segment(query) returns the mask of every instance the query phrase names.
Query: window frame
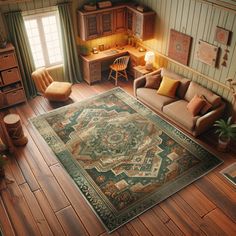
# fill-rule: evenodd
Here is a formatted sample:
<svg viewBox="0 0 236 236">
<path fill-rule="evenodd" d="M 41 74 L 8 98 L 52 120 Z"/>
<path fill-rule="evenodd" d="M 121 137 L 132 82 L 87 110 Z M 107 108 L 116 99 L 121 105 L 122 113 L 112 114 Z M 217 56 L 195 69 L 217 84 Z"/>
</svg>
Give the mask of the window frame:
<svg viewBox="0 0 236 236">
<path fill-rule="evenodd" d="M 59 12 L 56 10 L 53 11 L 41 13 L 32 14 L 23 16 L 24 23 L 28 20 L 36 20 L 38 26 L 39 34 L 39 38 L 41 45 L 43 56 L 43 57 L 45 64 L 44 66 L 36 67 L 36 65 L 35 64 L 36 69 L 41 68 L 43 67 L 48 68 L 56 66 L 63 65 L 64 64 L 63 59 L 63 50 L 62 45 L 61 32 L 59 16 Z M 48 48 L 47 47 L 45 34 L 43 26 L 42 18 L 45 17 L 49 17 L 51 16 L 55 16 L 59 42 L 61 53 L 62 58 L 60 62 L 50 63 L 48 52 Z M 28 36 L 28 33 L 27 36 L 29 40 L 30 40 Z M 31 49 L 31 44 L 30 46 L 30 51 Z M 44 46 L 45 44 L 45 48 Z"/>
</svg>

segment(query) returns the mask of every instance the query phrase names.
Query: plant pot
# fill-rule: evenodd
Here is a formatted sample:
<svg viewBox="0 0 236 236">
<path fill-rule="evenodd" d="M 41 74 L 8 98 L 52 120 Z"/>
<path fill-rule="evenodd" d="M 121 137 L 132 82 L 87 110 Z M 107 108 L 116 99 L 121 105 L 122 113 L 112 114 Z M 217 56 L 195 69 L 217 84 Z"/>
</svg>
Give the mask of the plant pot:
<svg viewBox="0 0 236 236">
<path fill-rule="evenodd" d="M 86 56 L 90 55 L 90 51 L 88 47 L 86 46 L 80 46 L 80 53 L 82 56 Z"/>
<path fill-rule="evenodd" d="M 227 152 L 229 149 L 229 145 L 231 140 L 230 139 L 230 138 L 219 137 L 218 142 L 218 150 L 222 152 Z"/>
</svg>

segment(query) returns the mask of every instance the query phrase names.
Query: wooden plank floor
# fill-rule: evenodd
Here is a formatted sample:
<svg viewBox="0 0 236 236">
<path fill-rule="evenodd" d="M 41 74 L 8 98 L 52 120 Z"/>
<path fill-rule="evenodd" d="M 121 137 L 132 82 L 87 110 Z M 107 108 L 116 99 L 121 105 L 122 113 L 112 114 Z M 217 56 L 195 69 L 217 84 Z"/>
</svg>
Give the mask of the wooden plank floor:
<svg viewBox="0 0 236 236">
<path fill-rule="evenodd" d="M 97 236 L 103 236 L 108 235 L 102 225 L 84 199 L 73 182 L 58 162 L 52 152 L 28 121 L 28 119 L 51 110 L 60 106 L 55 104 L 50 104 L 45 98 L 37 97 L 32 100 L 1 112 L 1 116 L 14 111 L 20 115 L 25 133 L 29 140 L 27 147 L 16 148 L 16 154 L 12 156 L 6 168 L 6 178 L 0 186 L 0 225 L 5 235 L 74 235 L 80 236 L 84 235 Z M 236 235 L 236 188 L 220 175 L 219 171 L 235 161 L 235 151 L 225 154 L 216 152 L 215 137 L 209 133 L 197 140 L 220 156 L 226 162 L 216 169 L 200 179 L 128 223 L 111 234 L 115 236 L 123 236 L 176 235 Z M 111 82 L 104 82 L 91 86 L 84 83 L 73 86 L 73 91 L 70 102 L 80 101 L 85 98 L 105 91 L 114 87 Z M 132 82 L 119 82 L 119 85 L 132 95 Z"/>
</svg>

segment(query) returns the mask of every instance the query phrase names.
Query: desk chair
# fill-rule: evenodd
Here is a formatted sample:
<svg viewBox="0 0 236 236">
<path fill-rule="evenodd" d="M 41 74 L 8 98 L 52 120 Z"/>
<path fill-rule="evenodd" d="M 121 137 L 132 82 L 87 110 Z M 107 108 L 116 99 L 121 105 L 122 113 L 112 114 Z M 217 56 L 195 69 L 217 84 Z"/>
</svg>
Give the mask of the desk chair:
<svg viewBox="0 0 236 236">
<path fill-rule="evenodd" d="M 110 73 L 108 79 L 109 80 L 110 78 L 115 79 L 115 84 L 117 87 L 117 83 L 118 77 L 122 77 L 121 76 L 125 77 L 128 82 L 128 77 L 126 71 L 129 60 L 129 56 L 122 56 L 124 57 L 120 57 L 115 60 L 111 66 L 110 64 L 110 70 L 111 68 Z M 115 71 L 115 78 L 112 74 L 113 71 Z"/>
<path fill-rule="evenodd" d="M 54 101 L 63 102 L 68 100 L 71 93 L 71 90 L 72 84 L 67 82 L 57 82 L 53 80 L 53 79 L 45 68 L 42 68 L 38 69 L 32 73 L 32 78 L 39 93 L 42 95 L 50 101 Z"/>
</svg>

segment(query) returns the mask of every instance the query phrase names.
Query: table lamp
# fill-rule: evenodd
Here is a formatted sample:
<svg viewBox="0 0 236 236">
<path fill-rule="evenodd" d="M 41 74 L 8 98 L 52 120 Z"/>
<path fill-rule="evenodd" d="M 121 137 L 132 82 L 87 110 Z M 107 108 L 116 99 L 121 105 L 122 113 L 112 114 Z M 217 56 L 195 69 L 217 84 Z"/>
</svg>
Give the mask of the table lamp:
<svg viewBox="0 0 236 236">
<path fill-rule="evenodd" d="M 150 51 L 148 51 L 147 53 L 146 51 L 145 57 L 144 59 L 146 63 L 145 68 L 148 70 L 152 70 L 153 68 L 153 64 L 155 57 L 155 56 L 154 52 Z"/>
</svg>

